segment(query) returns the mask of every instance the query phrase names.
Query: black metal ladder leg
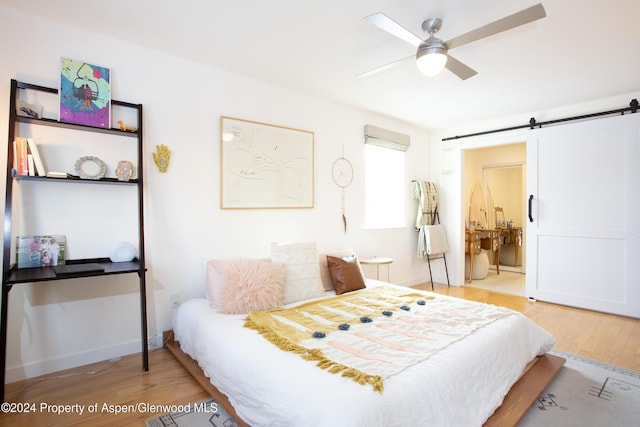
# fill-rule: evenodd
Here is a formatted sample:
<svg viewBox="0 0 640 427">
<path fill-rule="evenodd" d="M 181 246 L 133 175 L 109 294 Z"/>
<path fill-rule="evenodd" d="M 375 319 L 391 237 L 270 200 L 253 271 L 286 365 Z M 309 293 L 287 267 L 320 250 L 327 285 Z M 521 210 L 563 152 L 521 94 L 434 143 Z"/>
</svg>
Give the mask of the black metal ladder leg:
<svg viewBox="0 0 640 427">
<path fill-rule="evenodd" d="M 432 292 L 434 290 L 434 286 L 432 276 L 432 271 L 430 263 L 430 258 L 428 253 L 427 252 L 427 257 L 429 269 L 430 279 L 432 288 Z"/>
<path fill-rule="evenodd" d="M 446 274 L 447 278 L 447 283 L 449 287 L 450 285 L 450 283 L 449 278 L 447 265 L 446 261 L 446 257 L 444 253 L 443 252 L 443 257 L 445 269 Z"/>
<path fill-rule="evenodd" d="M 0 339 L 2 342 L 2 352 L 0 355 L 0 367 L 2 370 L 0 374 L 0 379 L 2 388 L 0 394 L 1 402 L 5 403 L 5 392 L 6 370 L 6 351 L 7 333 L 8 329 L 7 325 L 8 315 L 8 304 L 9 292 L 13 285 L 4 285 L 2 291 L 1 315 L 0 315 L 2 324 L 0 326 Z"/>
</svg>

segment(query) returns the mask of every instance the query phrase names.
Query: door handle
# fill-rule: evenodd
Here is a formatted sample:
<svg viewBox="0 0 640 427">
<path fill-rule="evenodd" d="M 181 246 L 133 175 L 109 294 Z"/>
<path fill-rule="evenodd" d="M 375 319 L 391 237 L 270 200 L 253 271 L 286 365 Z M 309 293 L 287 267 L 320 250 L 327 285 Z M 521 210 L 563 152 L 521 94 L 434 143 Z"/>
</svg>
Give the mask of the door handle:
<svg viewBox="0 0 640 427">
<path fill-rule="evenodd" d="M 528 213 L 529 221 L 532 222 L 534 221 L 532 215 L 532 202 L 534 198 L 533 194 L 529 196 L 528 205 Z"/>
</svg>

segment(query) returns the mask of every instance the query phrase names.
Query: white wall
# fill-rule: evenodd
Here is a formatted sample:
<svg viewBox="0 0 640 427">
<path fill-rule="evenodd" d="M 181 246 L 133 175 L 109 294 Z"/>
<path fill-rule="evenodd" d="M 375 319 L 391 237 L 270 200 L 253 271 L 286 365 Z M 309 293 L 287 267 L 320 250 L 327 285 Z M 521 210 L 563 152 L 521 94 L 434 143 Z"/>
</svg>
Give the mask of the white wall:
<svg viewBox="0 0 640 427">
<path fill-rule="evenodd" d="M 429 275 L 425 263 L 416 259 L 416 234 L 412 226 L 416 212 L 411 179 L 425 179 L 430 175 L 428 134 L 423 130 L 391 119 L 352 109 L 223 71 L 18 12 L 10 8 L 0 7 L 0 58 L 0 135 L 6 135 L 10 78 L 57 88 L 60 57 L 69 57 L 112 68 L 112 98 L 144 104 L 145 182 L 145 219 L 149 321 L 149 335 L 153 337 L 172 327 L 169 295 L 178 294 L 182 300 L 204 296 L 203 259 L 215 257 L 268 257 L 271 241 L 317 241 L 320 251 L 352 247 L 361 257 L 392 256 L 391 280 L 402 285 L 424 282 Z M 10 294 L 7 381 L 15 380 L 139 351 L 139 304 L 135 274 L 112 279 L 103 277 L 14 286 Z M 258 210 L 219 210 L 219 122 L 221 114 L 315 132 L 315 205 L 314 209 Z M 388 230 L 363 230 L 363 125 L 372 124 L 411 135 L 406 188 L 407 228 Z M 69 236 L 68 246 L 74 257 L 107 256 L 110 245 L 131 235 L 126 223 L 99 227 L 90 232 L 102 238 L 86 241 L 79 237 L 83 219 L 106 221 L 115 215 L 104 211 L 123 202 L 118 191 L 106 191 L 98 206 L 86 208 L 82 221 L 71 217 L 55 231 Z M 352 161 L 355 171 L 354 183 L 346 191 L 346 211 L 349 223 L 348 233 L 343 233 L 341 217 L 341 193 L 330 178 L 331 163 L 341 155 L 344 144 L 344 155 Z M 173 150 L 168 174 L 156 171 L 150 155 L 160 143 Z M 115 156 L 107 140 L 100 149 L 105 157 Z M 61 206 L 70 203 L 64 193 L 58 199 Z M 67 169 L 72 172 L 76 157 L 68 159 Z M 3 148 L 1 156 L 5 165 L 7 152 Z M 55 138 L 45 133 L 38 138 Z"/>
</svg>

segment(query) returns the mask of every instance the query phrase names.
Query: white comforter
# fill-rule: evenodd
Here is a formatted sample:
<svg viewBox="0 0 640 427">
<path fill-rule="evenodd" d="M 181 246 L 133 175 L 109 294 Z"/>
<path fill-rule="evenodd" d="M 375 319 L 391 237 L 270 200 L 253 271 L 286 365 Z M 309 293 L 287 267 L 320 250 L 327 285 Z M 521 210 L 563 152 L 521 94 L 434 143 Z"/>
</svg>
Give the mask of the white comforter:
<svg viewBox="0 0 640 427">
<path fill-rule="evenodd" d="M 193 299 L 182 304 L 176 312 L 173 331 L 183 351 L 195 359 L 214 385 L 227 396 L 241 418 L 251 426 L 363 426 L 480 426 L 502 402 L 503 398 L 531 359 L 550 350 L 555 341 L 550 334 L 519 313 L 515 312 L 484 327 L 427 359 L 386 380 L 382 394 L 335 374 L 331 374 L 294 354 L 282 351 L 254 331 L 243 326 L 246 315 L 226 315 L 216 312 L 205 299 Z M 427 293 L 443 300 L 451 297 Z M 374 281 L 368 281 L 367 286 L 375 285 Z"/>
</svg>

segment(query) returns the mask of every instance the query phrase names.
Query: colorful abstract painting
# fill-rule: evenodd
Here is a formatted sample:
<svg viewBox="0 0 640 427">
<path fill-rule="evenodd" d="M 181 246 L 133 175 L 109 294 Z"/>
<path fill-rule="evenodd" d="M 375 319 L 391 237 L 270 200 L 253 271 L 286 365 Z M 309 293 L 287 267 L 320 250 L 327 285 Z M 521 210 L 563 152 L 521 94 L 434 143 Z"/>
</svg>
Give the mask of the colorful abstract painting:
<svg viewBox="0 0 640 427">
<path fill-rule="evenodd" d="M 60 109 L 59 120 L 62 122 L 78 124 L 96 127 L 111 128 L 110 114 L 111 106 L 110 69 L 66 58 L 62 58 L 61 62 L 60 97 Z"/>
</svg>

